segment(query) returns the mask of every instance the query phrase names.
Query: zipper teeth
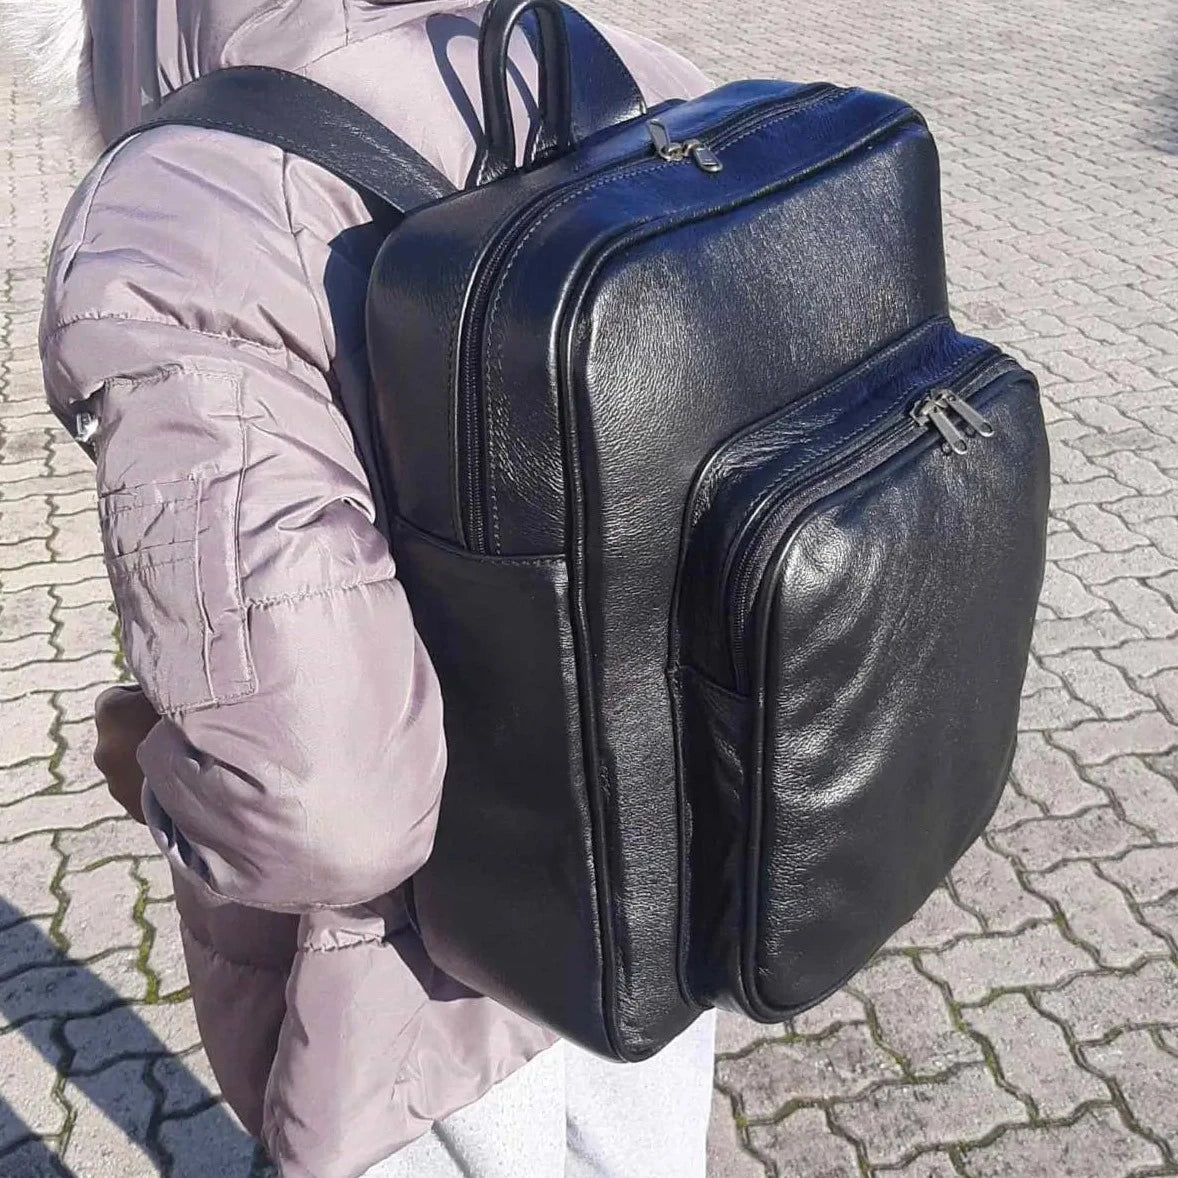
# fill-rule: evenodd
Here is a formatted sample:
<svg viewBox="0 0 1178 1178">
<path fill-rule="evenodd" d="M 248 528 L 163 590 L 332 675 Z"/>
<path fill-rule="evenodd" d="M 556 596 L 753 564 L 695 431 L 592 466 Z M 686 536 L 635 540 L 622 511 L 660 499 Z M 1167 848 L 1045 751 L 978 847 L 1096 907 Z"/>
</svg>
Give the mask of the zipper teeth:
<svg viewBox="0 0 1178 1178">
<path fill-rule="evenodd" d="M 746 554 L 745 537 L 756 528 L 762 510 L 772 510 L 774 500 L 789 487 L 789 480 L 800 472 L 791 467 L 770 482 L 769 486 L 758 492 L 748 510 L 748 520 L 729 546 L 719 579 L 721 610 L 727 595 L 727 587 L 733 578 L 741 576 Z M 882 423 L 860 440 L 860 447 L 870 444 L 871 440 L 890 427 L 890 417 L 912 399 L 936 385 L 922 384 L 907 389 L 902 397 L 894 400 L 892 409 L 886 414 Z M 846 459 L 845 451 L 840 455 L 837 446 L 833 451 L 821 457 L 826 459 L 816 471 L 812 468 L 801 472 L 802 481 L 808 481 L 821 476 L 823 472 Z M 820 401 L 827 395 L 837 389 L 847 387 L 847 383 L 841 379 L 830 386 L 804 398 L 804 403 L 808 406 Z M 968 354 L 941 377 L 940 384 L 950 383 L 961 378 L 958 370 L 972 359 Z M 877 358 L 881 362 L 903 350 L 906 339 L 885 349 Z M 876 363 L 865 363 L 857 370 L 860 380 L 867 378 L 876 367 Z"/>
<path fill-rule="evenodd" d="M 834 458 L 798 482 L 791 484 L 787 478 L 774 487 L 764 499 L 767 515 L 784 513 L 793 518 L 828 492 L 827 482 L 841 473 L 849 483 L 857 476 L 861 469 L 874 467 L 879 452 L 898 450 L 895 443 L 909 434 L 920 435 L 925 429 L 908 417 L 906 408 L 913 396 L 952 384 L 953 390 L 964 399 L 971 397 L 1018 365 L 1008 356 L 997 356 L 966 376 L 943 379 L 908 392 L 896 411 L 904 415 L 872 434 L 851 452 Z M 725 600 L 737 607 L 729 611 L 730 639 L 733 667 L 739 682 L 743 682 L 744 640 L 744 619 L 747 614 L 747 598 L 753 570 L 753 557 L 760 546 L 755 536 L 742 549 L 735 563 L 723 579 Z"/>
<path fill-rule="evenodd" d="M 466 512 L 460 512 L 466 546 L 476 552 L 486 552 L 484 486 L 485 448 L 479 391 L 480 379 L 478 365 L 470 363 L 470 355 L 482 335 L 489 296 L 502 261 L 531 224 L 556 201 L 574 196 L 579 188 L 589 187 L 606 175 L 645 165 L 655 168 L 673 164 L 645 150 L 615 161 L 588 175 L 579 177 L 538 197 L 510 221 L 481 271 L 459 346 L 459 384 L 462 391 L 462 414 L 467 445 Z M 800 93 L 768 100 L 750 111 L 724 119 L 699 139 L 714 150 L 719 150 L 742 133 L 778 115 L 805 108 L 838 92 L 838 86 L 819 84 Z"/>
</svg>

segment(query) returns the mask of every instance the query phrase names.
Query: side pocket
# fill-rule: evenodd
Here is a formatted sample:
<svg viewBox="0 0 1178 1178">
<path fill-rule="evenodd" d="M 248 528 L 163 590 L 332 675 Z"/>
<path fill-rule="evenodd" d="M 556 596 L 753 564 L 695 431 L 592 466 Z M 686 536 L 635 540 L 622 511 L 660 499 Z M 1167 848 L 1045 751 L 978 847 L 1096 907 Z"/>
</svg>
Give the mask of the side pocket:
<svg viewBox="0 0 1178 1178">
<path fill-rule="evenodd" d="M 231 374 L 169 369 L 144 379 L 111 381 L 103 388 L 97 449 L 99 458 L 99 514 L 104 550 L 128 665 L 158 711 L 166 715 L 243 698 L 256 691 L 237 552 L 238 499 L 246 454 L 238 382 Z M 188 470 L 187 478 L 175 479 L 179 467 Z M 185 447 L 183 460 L 175 455 L 179 446 Z"/>
</svg>

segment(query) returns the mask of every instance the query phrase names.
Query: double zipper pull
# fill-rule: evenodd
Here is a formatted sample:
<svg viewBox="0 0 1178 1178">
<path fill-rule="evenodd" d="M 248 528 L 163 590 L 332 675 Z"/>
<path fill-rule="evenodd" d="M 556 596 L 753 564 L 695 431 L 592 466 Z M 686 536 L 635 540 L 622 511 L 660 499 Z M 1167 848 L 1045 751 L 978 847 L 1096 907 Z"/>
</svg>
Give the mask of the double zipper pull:
<svg viewBox="0 0 1178 1178">
<path fill-rule="evenodd" d="M 953 453 L 964 455 L 967 451 L 966 439 L 950 420 L 944 410 L 938 404 L 929 408 L 927 412 L 927 419 L 937 430 Z"/>
<path fill-rule="evenodd" d="M 658 118 L 647 121 L 647 129 L 657 154 L 667 162 L 683 162 L 690 159 L 703 171 L 713 174 L 723 170 L 723 164 L 708 145 L 698 139 L 693 139 L 683 142 L 673 140 L 665 125 Z"/>
<path fill-rule="evenodd" d="M 935 428 L 943 440 L 946 451 L 961 455 L 967 453 L 967 439 L 949 415 L 952 414 L 965 424 L 967 432 L 989 438 L 995 434 L 994 426 L 970 404 L 950 389 L 934 389 L 912 408 L 911 417 L 919 428 Z"/>
<path fill-rule="evenodd" d="M 943 393 L 944 404 L 971 427 L 978 435 L 988 438 L 994 436 L 994 426 L 966 401 L 951 390 L 945 389 Z"/>
</svg>

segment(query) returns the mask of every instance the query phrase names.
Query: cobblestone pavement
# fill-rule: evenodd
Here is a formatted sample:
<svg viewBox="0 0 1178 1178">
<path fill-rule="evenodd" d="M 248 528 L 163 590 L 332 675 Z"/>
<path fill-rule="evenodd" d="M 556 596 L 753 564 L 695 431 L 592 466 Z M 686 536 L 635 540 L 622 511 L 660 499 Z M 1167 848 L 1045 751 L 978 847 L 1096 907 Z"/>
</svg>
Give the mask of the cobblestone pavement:
<svg viewBox="0 0 1178 1178">
<path fill-rule="evenodd" d="M 594 11 L 677 43 L 720 78 L 756 74 L 854 81 L 910 96 L 927 115 L 942 148 L 951 284 L 960 321 L 999 340 L 1042 375 L 1053 444 L 1055 479 L 1050 559 L 1012 786 L 986 837 L 913 921 L 848 989 L 789 1026 L 762 1028 L 730 1016 L 722 1022 L 712 1149 L 714 1178 L 830 1178 L 867 1174 L 1038 1178 L 1178 1174 L 1178 414 L 1172 385 L 1178 369 L 1178 11 L 1163 0 L 1036 0 L 1018 5 L 926 0 L 679 0 L 596 0 Z M 246 1175 L 256 1170 L 250 1145 L 215 1099 L 188 1003 L 166 876 L 141 830 L 119 817 L 91 765 L 90 707 L 97 688 L 119 677 L 87 463 L 43 411 L 34 337 L 46 245 L 80 161 L 37 129 L 37 111 L 0 75 L 0 1176 L 17 1178 L 61 1172 L 59 1156 L 77 1178 Z"/>
</svg>

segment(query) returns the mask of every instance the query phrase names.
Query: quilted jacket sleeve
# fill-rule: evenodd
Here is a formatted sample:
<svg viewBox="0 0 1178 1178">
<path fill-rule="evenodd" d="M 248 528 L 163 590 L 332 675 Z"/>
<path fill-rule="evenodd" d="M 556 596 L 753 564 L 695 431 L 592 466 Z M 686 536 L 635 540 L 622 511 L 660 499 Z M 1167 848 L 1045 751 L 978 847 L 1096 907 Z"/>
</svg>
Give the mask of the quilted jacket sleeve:
<svg viewBox="0 0 1178 1178">
<path fill-rule="evenodd" d="M 276 910 L 303 911 L 362 903 L 399 885 L 429 856 L 444 765 L 440 693 L 384 539 L 374 524 L 374 498 L 331 390 L 336 341 L 329 343 L 314 285 L 326 276 L 309 274 L 292 213 L 284 153 L 251 141 L 186 129 L 163 129 L 133 140 L 97 169 L 68 208 L 51 267 L 42 343 L 49 400 L 67 426 L 92 419 L 103 543 L 128 666 L 163 718 L 140 749 L 147 812 L 157 840 L 176 866 L 219 897 Z M 368 214 L 333 191 L 317 232 L 344 234 Z M 343 263 L 333 278 L 353 319 L 363 280 Z"/>
</svg>

